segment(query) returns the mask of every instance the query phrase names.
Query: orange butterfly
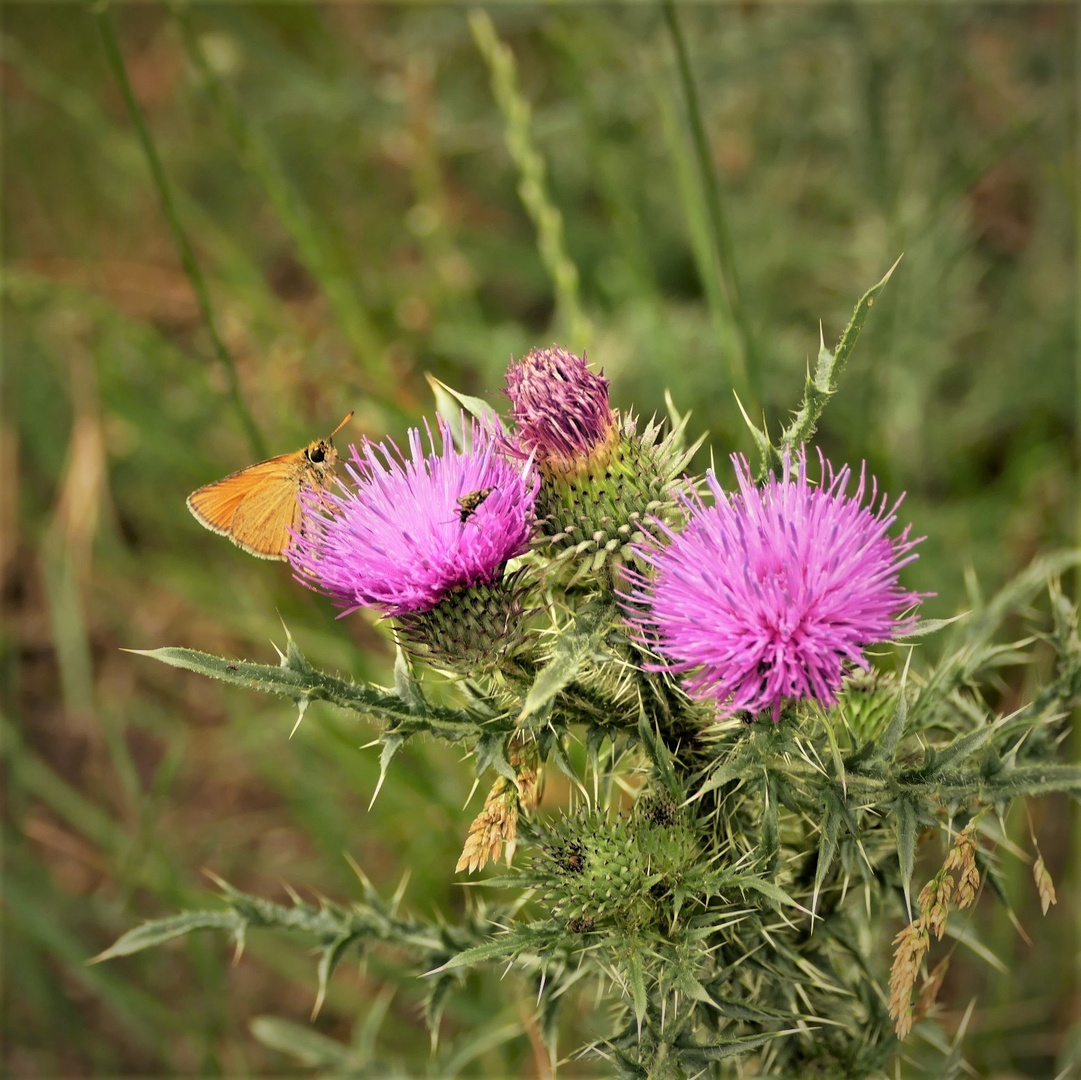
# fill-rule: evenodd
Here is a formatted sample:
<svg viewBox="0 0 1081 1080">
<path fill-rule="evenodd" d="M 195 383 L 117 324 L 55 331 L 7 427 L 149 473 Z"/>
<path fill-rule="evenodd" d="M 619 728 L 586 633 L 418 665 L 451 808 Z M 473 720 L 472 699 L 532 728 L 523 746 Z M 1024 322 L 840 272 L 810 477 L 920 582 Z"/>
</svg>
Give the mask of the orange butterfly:
<svg viewBox="0 0 1081 1080">
<path fill-rule="evenodd" d="M 284 560 L 292 539 L 291 532 L 299 529 L 303 511 L 300 495 L 307 489 L 321 491 L 329 488 L 339 455 L 331 440 L 354 415 L 351 411 L 327 438 L 311 442 L 307 447 L 254 464 L 195 491 L 187 498 L 187 506 L 198 522 L 210 530 L 225 536 L 249 554 L 269 560 Z"/>
</svg>

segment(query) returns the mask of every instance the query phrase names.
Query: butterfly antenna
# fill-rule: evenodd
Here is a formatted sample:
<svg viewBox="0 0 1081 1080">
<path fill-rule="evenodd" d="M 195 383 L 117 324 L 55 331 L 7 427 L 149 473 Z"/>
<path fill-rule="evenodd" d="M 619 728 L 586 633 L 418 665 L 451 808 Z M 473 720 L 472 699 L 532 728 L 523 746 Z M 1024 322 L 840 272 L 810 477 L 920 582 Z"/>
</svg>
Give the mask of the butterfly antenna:
<svg viewBox="0 0 1081 1080">
<path fill-rule="evenodd" d="M 328 437 L 328 441 L 333 439 L 336 434 L 352 419 L 355 414 L 355 410 L 351 410 L 333 431 L 332 431 Z"/>
</svg>

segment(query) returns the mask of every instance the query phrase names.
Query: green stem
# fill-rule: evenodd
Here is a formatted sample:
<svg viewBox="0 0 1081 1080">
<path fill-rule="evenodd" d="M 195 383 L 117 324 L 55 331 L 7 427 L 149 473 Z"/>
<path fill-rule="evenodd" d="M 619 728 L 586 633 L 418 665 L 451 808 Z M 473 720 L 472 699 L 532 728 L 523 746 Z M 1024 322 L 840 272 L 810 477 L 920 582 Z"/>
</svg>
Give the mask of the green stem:
<svg viewBox="0 0 1081 1080">
<path fill-rule="evenodd" d="M 325 294 L 344 335 L 371 382 L 371 391 L 383 397 L 393 396 L 396 376 L 384 358 L 379 333 L 358 298 L 355 283 L 324 231 L 320 228 L 285 173 L 277 156 L 262 136 L 244 117 L 233 96 L 209 64 L 192 22 L 190 4 L 178 0 L 169 6 L 176 18 L 188 56 L 211 103 L 217 111 L 245 166 L 262 186 L 273 208 L 295 244 L 300 259 Z"/>
<path fill-rule="evenodd" d="M 167 178 L 141 109 L 133 91 L 109 10 L 104 6 L 95 11 L 108 63 L 118 83 L 146 160 L 184 270 L 189 279 L 216 357 L 224 370 L 232 404 L 246 432 L 255 455 L 261 459 L 267 456 L 266 444 L 244 400 L 234 362 L 218 331 L 205 279 L 180 220 Z"/>
<path fill-rule="evenodd" d="M 714 250 L 718 273 L 739 335 L 742 354 L 732 360 L 733 383 L 737 393 L 748 399 L 750 410 L 754 413 L 753 374 L 758 370 L 758 353 L 745 302 L 735 254 L 735 248 L 724 211 L 720 189 L 713 164 L 687 48 L 673 0 L 663 0 L 662 6 L 675 49 L 680 80 L 686 101 L 688 117 L 713 233 Z"/>
</svg>

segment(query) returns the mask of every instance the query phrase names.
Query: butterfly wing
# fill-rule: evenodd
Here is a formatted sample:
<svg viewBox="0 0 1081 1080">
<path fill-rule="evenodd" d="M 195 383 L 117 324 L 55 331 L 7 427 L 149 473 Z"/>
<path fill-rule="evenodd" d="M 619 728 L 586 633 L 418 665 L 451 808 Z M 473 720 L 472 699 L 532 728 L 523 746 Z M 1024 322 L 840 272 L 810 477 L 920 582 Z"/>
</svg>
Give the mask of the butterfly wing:
<svg viewBox="0 0 1081 1080">
<path fill-rule="evenodd" d="M 231 538 L 239 546 L 249 553 L 262 558 L 284 560 L 292 538 L 289 531 L 299 523 L 302 508 L 299 499 L 301 483 L 297 480 L 262 490 L 243 502 L 234 516 Z"/>
<path fill-rule="evenodd" d="M 268 459 L 196 490 L 187 500 L 188 508 L 199 522 L 212 531 L 228 537 L 240 548 L 260 558 L 283 560 L 290 540 L 289 531 L 300 514 L 299 494 L 303 481 L 302 451 Z"/>
</svg>

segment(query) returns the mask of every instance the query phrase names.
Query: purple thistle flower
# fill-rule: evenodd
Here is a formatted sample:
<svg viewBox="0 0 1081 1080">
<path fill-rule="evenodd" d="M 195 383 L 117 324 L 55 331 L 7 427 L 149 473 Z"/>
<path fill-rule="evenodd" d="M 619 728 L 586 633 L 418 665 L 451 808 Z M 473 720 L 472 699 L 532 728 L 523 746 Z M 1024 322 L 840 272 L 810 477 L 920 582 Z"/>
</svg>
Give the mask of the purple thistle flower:
<svg viewBox="0 0 1081 1080">
<path fill-rule="evenodd" d="M 589 371 L 586 360 L 558 347 L 542 350 L 532 350 L 522 360 L 512 363 L 507 372 L 507 394 L 511 402 L 519 446 L 527 453 L 534 453 L 539 464 L 562 468 L 575 468 L 596 451 L 618 436 L 616 417 L 609 404 L 608 381 L 602 374 Z"/>
<path fill-rule="evenodd" d="M 349 480 L 338 482 L 342 494 L 310 493 L 304 533 L 297 535 L 289 557 L 299 581 L 332 597 L 349 612 L 368 605 L 397 616 L 431 611 L 448 594 L 467 587 L 499 582 L 505 562 L 527 550 L 534 522 L 534 501 L 539 483 L 531 462 L 511 462 L 501 455 L 490 430 L 462 417 L 465 451 L 454 448 L 450 426 L 439 420 L 442 448 L 439 452 L 426 422 L 428 453 L 420 429 L 410 429 L 408 459 L 392 441 L 350 448 L 352 458 L 345 466 Z"/>
<path fill-rule="evenodd" d="M 721 716 L 745 709 L 755 714 L 769 707 L 776 722 L 783 698 L 807 698 L 834 704 L 847 662 L 867 669 L 862 647 L 906 633 L 914 621 L 894 618 L 923 597 L 898 585 L 899 569 L 917 558 L 907 526 L 896 541 L 889 536 L 900 500 L 890 506 L 872 478 L 868 499 L 866 472 L 862 467 L 855 496 L 845 494 L 852 474 L 847 466 L 836 473 L 820 454 L 822 485 L 814 488 L 807 479 L 805 454 L 798 455 L 799 477 L 792 477 L 792 460 L 786 455 L 780 481 L 773 474 L 761 489 L 753 485 L 746 460 L 734 455 L 740 493 L 727 496 L 710 470 L 706 478 L 716 504 L 706 508 L 697 495 L 681 497 L 689 518 L 681 534 L 661 524 L 664 538 L 639 544 L 635 553 L 655 569 L 651 576 L 628 571 L 631 589 L 622 600 L 638 640 L 663 658 L 653 669 L 686 675 L 685 687 L 693 697 L 716 700 Z"/>
</svg>

